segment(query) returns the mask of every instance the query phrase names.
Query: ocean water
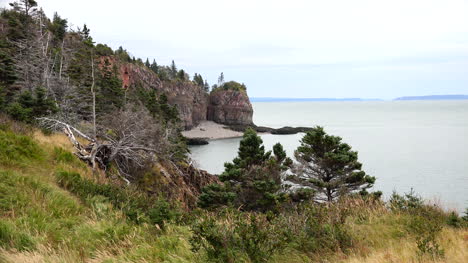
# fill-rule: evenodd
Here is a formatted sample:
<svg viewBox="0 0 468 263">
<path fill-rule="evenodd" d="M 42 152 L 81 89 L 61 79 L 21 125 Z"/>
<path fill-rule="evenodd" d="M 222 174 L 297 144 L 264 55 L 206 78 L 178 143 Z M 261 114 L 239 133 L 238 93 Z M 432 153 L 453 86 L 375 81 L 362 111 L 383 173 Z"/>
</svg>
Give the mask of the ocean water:
<svg viewBox="0 0 468 263">
<path fill-rule="evenodd" d="M 463 211 L 468 205 L 468 100 L 463 101 L 386 101 L 364 102 L 261 102 L 253 103 L 254 111 L 254 121 L 257 125 L 273 127 L 322 125 L 327 133 L 339 136 L 359 153 L 359 159 L 363 164 L 363 169 L 369 174 L 377 178 L 374 189 L 383 191 L 386 198 L 395 190 L 400 193 L 409 192 L 412 188 L 424 198 L 439 202 L 446 207 Z M 217 175 L 222 172 L 224 162 L 230 161 L 236 156 L 240 138 L 211 141 L 209 145 L 191 147 L 191 155 L 197 166 Z M 267 149 L 271 150 L 272 146 L 278 142 L 282 143 L 291 158 L 303 134 L 289 135 L 276 135 L 266 134 L 261 136 Z"/>
</svg>

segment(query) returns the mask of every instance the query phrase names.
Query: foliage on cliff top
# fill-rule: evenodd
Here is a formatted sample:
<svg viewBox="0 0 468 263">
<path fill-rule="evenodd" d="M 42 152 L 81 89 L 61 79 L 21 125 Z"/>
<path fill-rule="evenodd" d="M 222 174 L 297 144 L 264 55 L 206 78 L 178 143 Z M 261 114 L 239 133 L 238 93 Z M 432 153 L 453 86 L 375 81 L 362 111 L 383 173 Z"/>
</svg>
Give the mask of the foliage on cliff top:
<svg viewBox="0 0 468 263">
<path fill-rule="evenodd" d="M 247 92 L 247 88 L 245 84 L 243 82 L 242 84 L 238 82 L 234 81 L 231 81 L 223 83 L 220 85 L 214 85 L 212 90 L 211 92 L 225 91 L 229 90 L 243 92 L 241 93 L 245 93 Z"/>
</svg>

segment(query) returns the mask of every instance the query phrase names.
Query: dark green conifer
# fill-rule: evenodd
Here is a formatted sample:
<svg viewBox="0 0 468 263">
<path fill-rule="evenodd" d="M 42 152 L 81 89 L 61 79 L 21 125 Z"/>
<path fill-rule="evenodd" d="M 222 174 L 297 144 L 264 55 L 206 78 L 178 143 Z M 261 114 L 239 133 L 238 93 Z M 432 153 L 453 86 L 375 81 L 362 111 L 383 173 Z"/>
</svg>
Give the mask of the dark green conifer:
<svg viewBox="0 0 468 263">
<path fill-rule="evenodd" d="M 366 193 L 366 189 L 372 187 L 375 181 L 375 177 L 368 176 L 362 169 L 362 165 L 358 160 L 358 153 L 351 150 L 351 146 L 342 142 L 342 138 L 326 134 L 322 127 L 317 126 L 307 133 L 301 140 L 301 144 L 297 149 L 295 153 L 295 157 L 303 166 L 302 173 L 296 178 L 298 183 L 311 188 L 319 194 L 317 197 L 323 200 L 330 202 L 339 197 L 354 191 L 361 191 L 361 193 Z"/>
</svg>

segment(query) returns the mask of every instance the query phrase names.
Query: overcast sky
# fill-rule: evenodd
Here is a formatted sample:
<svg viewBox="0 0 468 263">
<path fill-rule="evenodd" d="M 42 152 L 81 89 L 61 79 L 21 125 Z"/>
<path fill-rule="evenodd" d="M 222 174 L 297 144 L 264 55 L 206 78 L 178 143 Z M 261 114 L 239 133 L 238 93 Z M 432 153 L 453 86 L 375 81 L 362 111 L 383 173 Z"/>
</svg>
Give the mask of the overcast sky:
<svg viewBox="0 0 468 263">
<path fill-rule="evenodd" d="M 351 0 L 336 1 L 286 0 L 164 0 L 111 0 L 37 0 L 50 17 L 56 11 L 74 27 L 87 24 L 95 41 L 107 44 L 115 49 L 121 45 L 136 57 L 155 59 L 160 64 L 169 64 L 172 59 L 192 76 L 196 72 L 207 78 L 214 85 L 220 72 L 224 72 L 225 78 L 243 82 L 247 85 L 249 95 L 256 97 L 337 97 L 390 98 L 409 95 L 452 94 L 468 94 L 468 0 Z M 8 0 L 0 0 L 5 7 Z"/>
</svg>

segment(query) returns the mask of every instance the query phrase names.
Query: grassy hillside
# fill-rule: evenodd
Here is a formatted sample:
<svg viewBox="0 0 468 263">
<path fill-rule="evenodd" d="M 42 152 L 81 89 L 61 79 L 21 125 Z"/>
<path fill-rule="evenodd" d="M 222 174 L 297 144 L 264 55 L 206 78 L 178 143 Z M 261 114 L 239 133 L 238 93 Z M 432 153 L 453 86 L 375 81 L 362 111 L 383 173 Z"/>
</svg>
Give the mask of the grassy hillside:
<svg viewBox="0 0 468 263">
<path fill-rule="evenodd" d="M 170 208 L 163 200 L 152 199 L 134 190 L 113 185 L 100 175 L 93 176 L 91 170 L 71 153 L 72 149 L 66 137 L 60 134 L 45 135 L 41 132 L 16 123 L 3 121 L 0 127 L 0 262 L 207 262 L 211 248 L 215 252 L 224 251 L 235 256 L 235 262 L 255 262 L 245 243 L 229 243 L 224 239 L 220 239 L 221 244 L 226 244 L 224 248 L 216 250 L 214 246 L 206 245 L 196 252 L 192 251 L 193 233 L 200 234 L 200 225 L 207 232 L 215 226 L 218 231 L 210 237 L 217 238 L 230 233 L 230 227 L 243 226 L 249 227 L 248 223 L 236 225 L 236 216 L 222 216 L 203 211 L 193 211 L 191 216 Z M 273 255 L 267 262 L 468 262 L 468 230 L 456 216 L 446 224 L 433 226 L 441 229 L 425 244 L 423 239 L 428 237 L 425 226 L 433 222 L 400 210 L 391 210 L 382 202 L 368 203 L 362 200 L 349 200 L 336 205 L 336 210 L 347 215 L 342 229 L 346 235 L 340 236 L 336 229 L 317 228 L 312 235 L 305 235 L 304 242 L 291 242 L 281 249 L 271 250 Z M 264 228 L 258 226 L 254 240 L 261 244 L 257 247 L 260 252 L 268 242 L 261 239 Z M 242 228 L 247 232 L 235 232 L 244 237 L 252 233 Z M 265 221 L 273 229 L 278 226 Z M 450 220 L 449 215 L 442 220 Z M 296 224 L 292 220 L 289 225 Z"/>
</svg>

